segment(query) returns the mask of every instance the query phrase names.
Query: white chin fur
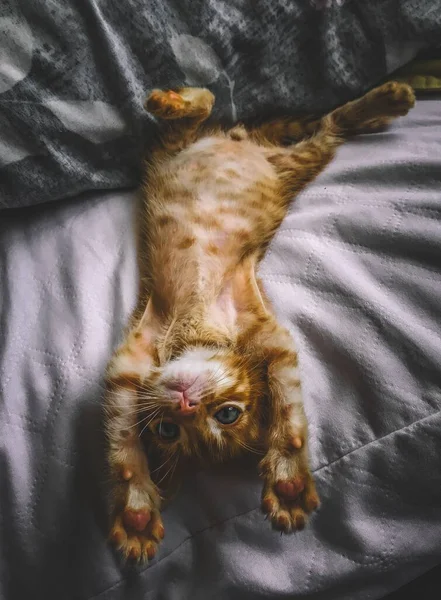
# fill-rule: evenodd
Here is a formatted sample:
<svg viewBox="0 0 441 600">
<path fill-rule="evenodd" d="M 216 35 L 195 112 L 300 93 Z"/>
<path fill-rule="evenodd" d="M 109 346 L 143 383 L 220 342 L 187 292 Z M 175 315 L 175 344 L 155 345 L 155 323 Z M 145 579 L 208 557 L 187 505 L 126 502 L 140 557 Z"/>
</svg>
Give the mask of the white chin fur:
<svg viewBox="0 0 441 600">
<path fill-rule="evenodd" d="M 190 350 L 187 350 L 178 358 L 171 361 L 165 365 L 160 378 L 160 383 L 165 384 L 168 382 L 180 382 L 191 385 L 193 382 L 197 382 L 197 388 L 212 386 L 214 383 L 217 390 L 231 386 L 233 382 L 221 360 L 220 350 L 198 347 Z"/>
</svg>

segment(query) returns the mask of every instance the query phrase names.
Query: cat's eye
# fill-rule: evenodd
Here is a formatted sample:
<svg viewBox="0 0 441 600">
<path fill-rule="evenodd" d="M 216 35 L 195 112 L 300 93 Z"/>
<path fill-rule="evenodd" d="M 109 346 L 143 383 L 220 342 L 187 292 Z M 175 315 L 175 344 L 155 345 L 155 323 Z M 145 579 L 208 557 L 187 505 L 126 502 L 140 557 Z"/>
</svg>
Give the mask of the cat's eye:
<svg viewBox="0 0 441 600">
<path fill-rule="evenodd" d="M 242 411 L 238 407 L 231 405 L 230 406 L 226 406 L 219 410 L 214 416 L 217 421 L 222 424 L 227 425 L 234 423 L 239 417 Z"/>
<path fill-rule="evenodd" d="M 175 440 L 179 437 L 180 431 L 179 426 L 171 422 L 159 422 L 155 427 L 155 431 L 158 436 L 164 440 L 171 441 Z"/>
</svg>

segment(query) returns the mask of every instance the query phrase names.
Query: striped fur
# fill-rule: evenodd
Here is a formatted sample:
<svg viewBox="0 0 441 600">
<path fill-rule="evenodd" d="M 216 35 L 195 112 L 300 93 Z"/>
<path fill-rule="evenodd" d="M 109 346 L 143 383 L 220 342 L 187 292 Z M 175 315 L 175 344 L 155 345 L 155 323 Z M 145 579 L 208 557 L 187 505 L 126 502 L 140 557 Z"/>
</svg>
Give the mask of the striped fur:
<svg viewBox="0 0 441 600">
<path fill-rule="evenodd" d="M 106 423 L 111 490 L 111 538 L 127 558 L 148 560 L 153 557 L 164 532 L 160 514 L 161 492 L 185 458 L 222 460 L 247 452 L 260 453 L 263 482 L 262 506 L 275 528 L 287 533 L 302 528 L 319 502 L 308 464 L 307 425 L 303 406 L 297 352 L 290 334 L 278 324 L 255 271 L 293 196 L 317 176 L 348 136 L 385 125 L 391 118 L 408 113 L 415 100 L 407 85 L 388 83 L 319 119 L 285 119 L 247 129 L 241 124 L 228 131 L 203 127 L 215 99 L 206 89 L 185 88 L 174 91 L 153 91 L 147 102 L 147 109 L 161 121 L 160 138 L 146 164 L 140 251 L 142 285 L 137 308 L 124 341 L 109 363 Z M 219 421 L 219 412 L 240 416 L 229 425 Z M 151 471 L 147 454 L 159 457 L 159 468 Z M 161 439 L 167 432 L 178 433 L 176 439 Z M 286 138 L 294 139 L 297 143 L 283 147 Z"/>
</svg>

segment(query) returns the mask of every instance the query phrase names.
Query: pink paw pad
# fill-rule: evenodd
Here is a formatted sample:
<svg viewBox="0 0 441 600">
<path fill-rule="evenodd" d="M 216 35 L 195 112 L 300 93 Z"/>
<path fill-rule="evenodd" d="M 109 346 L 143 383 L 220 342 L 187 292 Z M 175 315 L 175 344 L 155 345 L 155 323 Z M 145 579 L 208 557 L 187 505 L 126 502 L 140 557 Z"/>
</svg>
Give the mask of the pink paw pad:
<svg viewBox="0 0 441 600">
<path fill-rule="evenodd" d="M 123 521 L 126 526 L 136 531 L 141 532 L 145 529 L 151 518 L 150 512 L 146 510 L 141 510 L 137 511 L 131 510 L 125 510 L 123 516 Z"/>
<path fill-rule="evenodd" d="M 285 497 L 290 498 L 295 498 L 302 492 L 304 488 L 304 484 L 302 480 L 298 479 L 295 479 L 290 481 L 286 481 L 280 480 L 276 483 L 275 488 L 278 494 Z"/>
</svg>

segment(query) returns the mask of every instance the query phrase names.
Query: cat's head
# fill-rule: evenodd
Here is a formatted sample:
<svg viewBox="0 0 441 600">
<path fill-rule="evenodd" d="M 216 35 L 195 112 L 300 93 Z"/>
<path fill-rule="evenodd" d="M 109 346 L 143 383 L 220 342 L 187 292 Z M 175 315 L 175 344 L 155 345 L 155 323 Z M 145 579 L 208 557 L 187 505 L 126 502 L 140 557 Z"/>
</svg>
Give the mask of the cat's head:
<svg viewBox="0 0 441 600">
<path fill-rule="evenodd" d="M 170 453 L 177 451 L 184 455 L 221 460 L 236 455 L 245 450 L 255 451 L 262 441 L 266 387 L 264 361 L 258 357 L 247 342 L 247 331 L 257 326 L 264 310 L 254 277 L 243 271 L 237 273 L 222 289 L 212 306 L 199 317 L 193 307 L 189 318 L 164 318 L 151 302 L 142 321 L 145 332 L 149 331 L 151 337 L 147 342 L 154 347 L 152 365 L 142 383 L 142 389 L 139 394 L 139 410 L 145 405 L 145 423 L 151 441 L 160 448 Z"/>
<path fill-rule="evenodd" d="M 235 455 L 246 449 L 256 449 L 261 440 L 262 411 L 265 390 L 262 370 L 247 359 L 239 355 L 230 348 L 224 348 L 195 345 L 186 348 L 183 352 L 152 371 L 151 375 L 144 383 L 147 400 L 146 404 L 151 403 L 146 413 L 150 438 L 159 447 L 168 452 L 178 451 L 187 456 L 221 460 Z"/>
</svg>

